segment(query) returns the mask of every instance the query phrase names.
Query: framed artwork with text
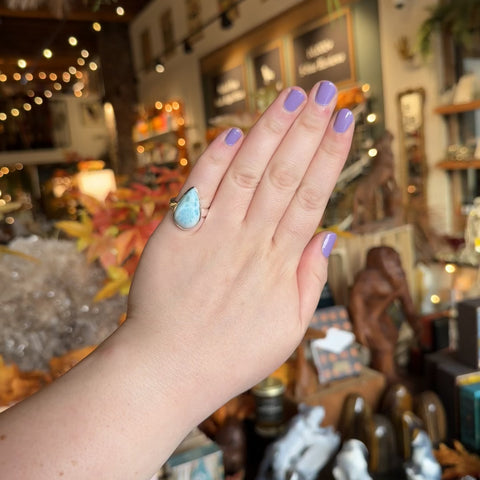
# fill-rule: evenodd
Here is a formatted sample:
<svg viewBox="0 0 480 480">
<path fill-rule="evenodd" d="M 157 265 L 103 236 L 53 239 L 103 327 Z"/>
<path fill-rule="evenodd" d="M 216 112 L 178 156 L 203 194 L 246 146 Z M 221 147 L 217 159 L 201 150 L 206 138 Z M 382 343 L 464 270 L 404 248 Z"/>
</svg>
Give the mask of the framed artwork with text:
<svg viewBox="0 0 480 480">
<path fill-rule="evenodd" d="M 355 82 L 355 71 L 352 32 L 351 14 L 349 9 L 344 9 L 312 24 L 307 24 L 294 33 L 292 41 L 292 59 L 293 77 L 296 84 L 308 91 L 318 80 L 329 80 L 336 84 L 346 84 Z"/>
</svg>

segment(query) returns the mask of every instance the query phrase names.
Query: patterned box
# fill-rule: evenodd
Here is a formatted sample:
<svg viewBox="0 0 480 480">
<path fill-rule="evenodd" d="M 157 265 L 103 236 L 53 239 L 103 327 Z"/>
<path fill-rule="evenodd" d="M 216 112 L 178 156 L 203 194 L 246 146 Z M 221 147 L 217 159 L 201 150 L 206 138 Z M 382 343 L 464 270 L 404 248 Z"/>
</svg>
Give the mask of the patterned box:
<svg viewBox="0 0 480 480">
<path fill-rule="evenodd" d="M 460 440 L 466 447 L 477 451 L 480 450 L 480 382 L 467 385 L 460 386 L 460 406 Z"/>
<path fill-rule="evenodd" d="M 343 330 L 352 331 L 352 324 L 350 321 L 347 309 L 343 306 L 334 306 L 332 307 L 317 309 L 310 323 L 310 327 L 313 328 L 326 331 L 329 328 L 334 327 Z"/>
<path fill-rule="evenodd" d="M 321 349 L 314 345 L 311 345 L 311 351 L 314 362 L 318 372 L 318 376 L 320 384 L 325 384 L 331 381 L 357 375 L 359 375 L 362 369 L 359 352 L 358 348 L 354 345 L 348 347 L 340 353 L 335 353 Z M 348 312 L 344 306 L 335 306 L 317 310 L 309 326 L 312 328 L 326 332 L 331 328 L 352 332 L 352 325 L 349 319 Z"/>
</svg>

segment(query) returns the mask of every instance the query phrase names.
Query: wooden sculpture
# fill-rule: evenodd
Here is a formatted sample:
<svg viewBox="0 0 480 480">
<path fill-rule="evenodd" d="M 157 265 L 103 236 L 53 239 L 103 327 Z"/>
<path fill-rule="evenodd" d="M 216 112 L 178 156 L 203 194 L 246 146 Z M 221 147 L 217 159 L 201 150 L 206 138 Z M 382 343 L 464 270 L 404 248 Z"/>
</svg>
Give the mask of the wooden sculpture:
<svg viewBox="0 0 480 480">
<path fill-rule="evenodd" d="M 384 373 L 390 383 L 398 381 L 398 376 L 394 359 L 395 348 L 398 340 L 398 328 L 389 314 L 388 309 L 392 303 L 398 301 L 402 308 L 404 315 L 416 334 L 420 339 L 421 325 L 415 311 L 413 302 L 409 292 L 406 276 L 402 266 L 400 256 L 393 248 L 385 246 L 371 248 L 367 254 L 366 267 L 356 275 L 350 294 L 349 311 L 357 340 L 371 350 L 371 367 Z"/>
<path fill-rule="evenodd" d="M 369 232 L 401 225 L 403 218 L 402 195 L 395 178 L 394 156 L 391 147 L 393 136 L 390 132 L 386 131 L 384 135 L 375 145 L 378 154 L 373 158 L 370 170 L 364 178 L 360 181 L 354 194 L 353 205 L 353 216 L 351 230 L 357 232 Z"/>
</svg>

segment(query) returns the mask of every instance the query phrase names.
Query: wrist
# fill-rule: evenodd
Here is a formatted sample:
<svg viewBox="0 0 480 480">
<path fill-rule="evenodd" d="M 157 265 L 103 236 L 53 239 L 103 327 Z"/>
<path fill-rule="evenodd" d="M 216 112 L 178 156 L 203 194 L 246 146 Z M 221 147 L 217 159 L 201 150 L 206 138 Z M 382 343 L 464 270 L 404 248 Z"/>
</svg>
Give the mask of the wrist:
<svg viewBox="0 0 480 480">
<path fill-rule="evenodd" d="M 179 429 L 186 434 L 219 406 L 219 398 L 212 394 L 213 386 L 211 390 L 205 391 L 205 385 L 208 381 L 205 374 L 209 370 L 202 367 L 198 357 L 182 339 L 172 338 L 164 332 L 160 333 L 146 326 L 144 322 L 136 322 L 128 320 L 110 337 L 102 348 L 107 351 L 106 355 L 118 356 L 118 370 L 129 377 L 128 382 L 142 395 L 141 404 L 143 409 L 151 408 L 151 418 L 155 419 L 155 410 L 161 408 L 182 425 L 174 424 L 175 430 Z"/>
</svg>

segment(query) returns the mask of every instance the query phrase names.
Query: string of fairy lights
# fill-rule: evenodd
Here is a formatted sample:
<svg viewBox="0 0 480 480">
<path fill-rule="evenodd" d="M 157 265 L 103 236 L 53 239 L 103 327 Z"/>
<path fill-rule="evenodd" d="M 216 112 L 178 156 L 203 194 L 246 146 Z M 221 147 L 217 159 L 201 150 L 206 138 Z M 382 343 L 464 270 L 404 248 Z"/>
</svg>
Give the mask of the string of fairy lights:
<svg viewBox="0 0 480 480">
<path fill-rule="evenodd" d="M 14 81 L 24 88 L 28 100 L 11 105 L 9 109 L 0 110 L 0 122 L 5 122 L 11 117 L 16 118 L 26 112 L 30 112 L 36 106 L 42 105 L 44 101 L 52 98 L 55 93 L 62 93 L 68 89 L 78 98 L 84 96 L 86 85 L 84 81 L 85 74 L 89 69 L 92 73 L 98 70 L 99 65 L 93 58 L 92 52 L 85 48 L 81 48 L 78 39 L 74 36 L 66 34 L 66 42 L 73 48 L 77 48 L 79 52 L 76 62 L 66 67 L 64 71 L 60 74 L 53 71 L 36 71 L 35 60 L 29 61 L 23 58 L 18 58 L 17 63 L 18 70 L 9 76 L 0 70 L 0 84 Z M 55 53 L 48 45 L 41 52 L 41 56 L 48 60 L 54 57 Z M 27 88 L 33 81 L 41 81 L 45 84 L 41 91 L 37 88 Z M 100 32 L 102 28 L 101 22 L 93 22 L 91 26 L 94 32 Z M 116 15 L 121 16 L 125 15 L 125 9 L 119 5 L 115 7 Z"/>
<path fill-rule="evenodd" d="M 62 73 L 58 73 L 58 68 L 51 71 L 43 70 L 37 70 L 35 60 L 28 61 L 24 58 L 18 58 L 16 71 L 10 75 L 0 70 L 0 85 L 10 83 L 17 84 L 22 93 L 6 108 L 0 107 L 0 135 L 4 130 L 3 125 L 10 119 L 14 120 L 32 111 L 36 106 L 40 106 L 53 97 L 55 93 L 62 93 L 68 89 L 74 96 L 79 98 L 84 95 L 85 87 L 84 77 L 88 71 L 95 72 L 99 67 L 98 63 L 93 59 L 94 55 L 87 49 L 81 47 L 80 43 L 76 37 L 67 33 L 65 41 L 73 48 L 78 49 L 78 56 L 75 62 L 67 66 Z M 8 192 L 0 190 L 0 218 L 7 224 L 14 224 L 14 216 L 8 214 L 13 208 L 14 200 Z M 23 170 L 24 166 L 20 161 L 15 164 L 0 166 L 0 180 Z M 47 46 L 38 53 L 48 60 L 54 57 L 55 53 L 52 48 Z M 101 22 L 93 22 L 91 26 L 94 32 L 100 32 L 102 28 Z M 121 16 L 125 15 L 125 9 L 121 6 L 116 6 L 115 10 L 117 15 Z M 30 203 L 26 202 L 23 207 L 28 208 Z M 43 88 L 38 88 L 39 83 Z M 8 105 L 4 102 L 3 107 Z"/>
</svg>

